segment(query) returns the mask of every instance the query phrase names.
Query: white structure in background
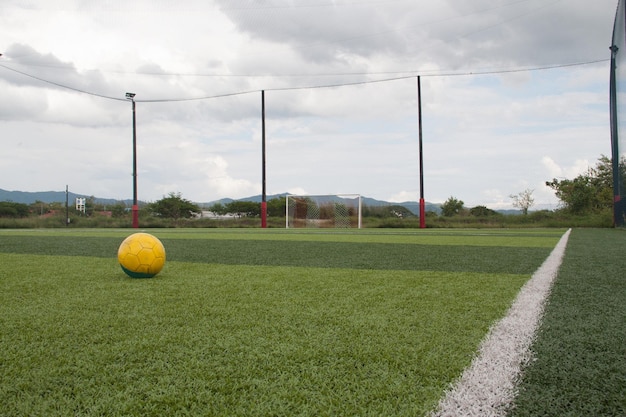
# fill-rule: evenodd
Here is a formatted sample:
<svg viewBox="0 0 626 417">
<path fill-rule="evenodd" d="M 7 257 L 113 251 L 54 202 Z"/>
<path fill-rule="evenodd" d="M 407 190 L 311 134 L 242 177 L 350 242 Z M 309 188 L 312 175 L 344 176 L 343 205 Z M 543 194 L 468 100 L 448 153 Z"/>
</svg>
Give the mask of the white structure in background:
<svg viewBox="0 0 626 417">
<path fill-rule="evenodd" d="M 76 210 L 80 212 L 85 213 L 86 211 L 86 198 L 77 197 L 76 200 Z"/>
</svg>

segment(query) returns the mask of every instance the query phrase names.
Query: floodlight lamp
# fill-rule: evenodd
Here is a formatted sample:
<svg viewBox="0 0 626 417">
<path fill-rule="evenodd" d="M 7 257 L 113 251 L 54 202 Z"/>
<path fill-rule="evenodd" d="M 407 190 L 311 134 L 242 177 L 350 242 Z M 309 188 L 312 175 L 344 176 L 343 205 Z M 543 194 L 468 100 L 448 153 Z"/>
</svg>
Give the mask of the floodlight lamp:
<svg viewBox="0 0 626 417">
<path fill-rule="evenodd" d="M 136 94 L 135 93 L 131 93 L 127 92 L 126 94 L 126 98 L 128 99 L 132 99 L 131 100 L 135 97 Z"/>
</svg>

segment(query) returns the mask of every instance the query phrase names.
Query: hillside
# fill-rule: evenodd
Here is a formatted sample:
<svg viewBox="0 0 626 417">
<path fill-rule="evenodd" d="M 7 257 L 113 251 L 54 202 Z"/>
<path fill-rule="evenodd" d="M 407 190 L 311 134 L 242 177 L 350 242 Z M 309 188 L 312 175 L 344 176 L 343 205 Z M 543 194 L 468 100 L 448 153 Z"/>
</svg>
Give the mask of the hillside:
<svg viewBox="0 0 626 417">
<path fill-rule="evenodd" d="M 0 201 L 8 201 L 26 204 L 32 204 L 39 201 L 45 203 L 51 203 L 56 202 L 65 203 L 66 199 L 66 191 L 43 191 L 35 192 L 11 191 L 0 189 Z M 415 214 L 419 214 L 419 203 L 416 201 L 409 201 L 397 203 L 384 201 L 366 197 L 362 197 L 362 204 L 370 207 L 394 205 L 398 205 L 403 206 Z M 97 204 L 112 205 L 122 202 L 128 205 L 132 204 L 132 200 L 124 200 L 122 201 L 113 199 L 94 197 Z M 217 203 L 226 204 L 236 200 L 228 198 L 197 204 L 205 208 Z M 263 196 L 259 195 L 236 199 L 239 201 L 261 202 Z M 70 204 L 74 204 L 76 197 L 87 197 L 87 195 L 68 192 L 67 198 Z M 440 212 L 440 205 L 432 203 L 426 202 L 426 211 Z M 267 196 L 268 201 L 272 199 L 286 196 L 289 193 L 284 193 Z"/>
<path fill-rule="evenodd" d="M 45 203 L 51 203 L 56 202 L 65 203 L 66 199 L 66 191 L 43 191 L 35 192 L 11 191 L 0 189 L 0 201 L 8 201 L 25 204 L 32 204 L 39 201 Z M 112 205 L 119 203 L 121 201 L 119 200 L 95 197 L 95 202 L 99 204 Z M 67 192 L 67 199 L 72 205 L 77 197 L 88 197 L 86 194 L 78 194 L 71 192 Z M 132 200 L 125 200 L 121 202 L 128 204 L 132 204 Z"/>
<path fill-rule="evenodd" d="M 395 205 L 403 206 L 415 214 L 419 214 L 419 204 L 417 201 L 391 202 L 380 200 L 362 196 L 362 204 L 366 206 L 373 207 Z M 226 204 L 236 200 L 228 198 L 218 200 L 204 203 L 199 203 L 200 206 L 204 207 L 208 207 L 217 203 Z M 438 204 L 426 202 L 425 206 L 426 212 L 430 211 L 438 213 L 441 211 L 441 206 Z M 239 199 L 237 201 L 262 202 L 262 195 L 256 195 Z M 267 201 L 271 200 L 275 198 L 285 197 L 289 193 L 284 193 L 280 194 L 275 194 L 266 197 Z M 332 201 L 334 196 L 328 196 L 328 201 Z"/>
</svg>

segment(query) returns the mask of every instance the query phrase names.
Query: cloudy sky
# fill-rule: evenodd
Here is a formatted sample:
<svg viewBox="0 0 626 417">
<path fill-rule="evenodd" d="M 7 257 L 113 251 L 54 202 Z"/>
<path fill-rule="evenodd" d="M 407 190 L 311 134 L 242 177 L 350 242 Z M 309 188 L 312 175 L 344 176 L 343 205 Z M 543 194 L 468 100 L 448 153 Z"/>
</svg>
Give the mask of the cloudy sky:
<svg viewBox="0 0 626 417">
<path fill-rule="evenodd" d="M 132 198 L 132 103 L 125 99 L 125 92 L 136 93 L 138 180 L 139 200 L 154 201 L 174 191 L 196 203 L 261 194 L 262 128 L 261 91 L 265 89 L 267 193 L 353 193 L 394 202 L 419 199 L 417 76 L 421 78 L 425 199 L 439 203 L 454 195 L 469 207 L 480 205 L 496 208 L 511 206 L 511 195 L 531 188 L 538 208 L 556 208 L 558 201 L 544 183 L 554 178 L 572 178 L 594 165 L 602 154 L 610 156 L 608 88 L 611 35 L 617 0 L 269 0 L 1 0 L 0 5 L 0 185 L 1 189 L 27 191 L 69 190 L 88 196 L 122 199 Z"/>
</svg>

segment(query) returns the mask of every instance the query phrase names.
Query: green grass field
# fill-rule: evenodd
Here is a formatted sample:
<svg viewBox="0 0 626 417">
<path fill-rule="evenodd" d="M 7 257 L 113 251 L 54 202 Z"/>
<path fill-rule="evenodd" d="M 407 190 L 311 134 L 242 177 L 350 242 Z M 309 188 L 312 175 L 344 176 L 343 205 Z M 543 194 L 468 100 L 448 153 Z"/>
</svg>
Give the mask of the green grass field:
<svg viewBox="0 0 626 417">
<path fill-rule="evenodd" d="M 536 359 L 525 372 L 512 416 L 520 417 L 549 416 L 559 417 L 568 416 L 626 416 L 626 230 L 596 229 L 578 229 L 572 233 L 561 269 L 553 288 L 533 350 Z"/>
<path fill-rule="evenodd" d="M 490 326 L 505 314 L 516 294 L 553 248 L 565 230 L 382 230 L 334 231 L 182 229 L 148 230 L 163 241 L 169 258 L 163 271 L 153 279 L 131 279 L 123 273 L 116 260 L 117 247 L 132 230 L 6 230 L 0 233 L 0 402 L 6 415 L 101 415 L 111 416 L 216 415 L 245 416 L 426 415 L 435 407 L 441 395 L 469 363 Z"/>
</svg>

